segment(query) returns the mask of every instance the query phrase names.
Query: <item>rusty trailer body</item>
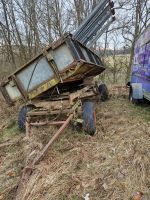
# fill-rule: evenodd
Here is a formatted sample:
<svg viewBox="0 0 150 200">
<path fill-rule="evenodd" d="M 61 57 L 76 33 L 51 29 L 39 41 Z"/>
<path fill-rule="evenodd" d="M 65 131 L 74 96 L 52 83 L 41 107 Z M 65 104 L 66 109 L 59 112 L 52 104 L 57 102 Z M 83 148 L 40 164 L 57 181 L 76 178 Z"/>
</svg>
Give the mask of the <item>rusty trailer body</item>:
<svg viewBox="0 0 150 200">
<path fill-rule="evenodd" d="M 66 92 L 68 89 L 65 83 L 69 84 L 74 82 L 74 85 L 80 85 L 83 80 L 87 77 L 97 75 L 103 72 L 105 68 L 99 56 L 98 56 L 89 49 L 97 40 L 108 28 L 115 19 L 115 15 L 114 4 L 112 0 L 102 0 L 97 2 L 96 6 L 91 13 L 83 22 L 75 32 L 72 36 L 70 33 L 66 34 L 55 42 L 36 57 L 27 63 L 18 70 L 9 76 L 5 82 L 1 84 L 0 88 L 3 95 L 5 99 L 8 104 L 13 105 L 18 99 L 22 99 L 26 102 L 37 98 L 41 95 L 47 93 L 47 95 L 51 93 L 51 89 L 57 85 L 59 85 L 59 88 L 66 86 Z"/>
<path fill-rule="evenodd" d="M 25 105 L 22 108 L 19 113 L 18 122 L 22 123 L 19 127 L 25 127 L 26 119 L 26 117 L 30 119 L 30 123 L 26 123 L 26 129 L 29 130 L 29 125 L 37 125 L 37 122 L 31 120 L 43 116 L 59 115 L 62 111 L 68 116 L 73 114 L 76 119 L 77 107 L 82 107 L 82 102 L 86 100 L 91 101 L 97 96 L 99 95 L 97 86 L 92 85 L 92 81 L 87 81 L 88 78 L 101 74 L 105 69 L 104 65 L 99 56 L 90 49 L 97 39 L 106 31 L 109 26 L 115 19 L 115 15 L 114 4 L 112 0 L 102 0 L 96 3 L 98 4 L 91 13 L 74 33 L 74 34 L 67 33 L 62 37 L 53 43 L 41 53 L 13 73 L 0 85 L 0 89 L 6 101 L 9 105 L 14 105 L 19 100 L 23 100 Z M 87 124 L 89 119 L 91 125 L 87 125 L 86 130 L 92 126 L 92 134 L 95 129 L 94 114 L 93 116 L 94 111 L 93 104 L 88 103 L 83 106 L 87 114 L 83 117 Z M 57 122 L 52 122 L 52 124 L 58 124 L 64 120 Z M 39 124 L 46 124 L 42 120 Z M 103 90 L 106 89 L 103 85 Z"/>
<path fill-rule="evenodd" d="M 27 102 L 27 101 L 32 100 L 37 98 L 44 93 L 48 91 L 50 92 L 52 88 L 57 85 L 63 85 L 66 83 L 70 84 L 72 82 L 78 82 L 83 80 L 87 77 L 97 75 L 103 72 L 105 68 L 101 60 L 98 56 L 85 46 L 78 41 L 72 38 L 72 34 L 67 34 L 55 42 L 49 47 L 46 49 L 39 55 L 26 64 L 18 70 L 9 76 L 7 80 L 1 84 L 1 90 L 4 97 L 8 104 L 14 104 L 16 100 L 21 99 Z"/>
<path fill-rule="evenodd" d="M 31 162 L 32 163 L 27 164 L 24 170 L 19 184 L 18 191 L 20 191 L 25 187 L 29 177 L 31 174 L 35 164 L 37 164 L 45 154 L 54 142 L 64 130 L 71 121 L 78 122 L 82 125 L 83 130 L 92 136 L 95 132 L 96 119 L 93 101 L 100 97 L 98 86 L 93 84 L 91 77 L 101 74 L 105 69 L 104 65 L 99 56 L 89 49 L 100 36 L 106 31 L 109 26 L 115 19 L 114 4 L 112 0 L 101 0 L 92 12 L 74 34 L 72 36 L 69 32 L 55 42 L 41 53 L 12 74 L 8 76 L 7 80 L 0 85 L 0 89 L 6 101 L 10 105 L 14 105 L 17 100 L 22 99 L 25 104 L 20 110 L 18 118 L 18 124 L 20 128 L 26 130 L 26 136 L 30 138 L 31 128 L 32 126 L 53 125 L 60 126 L 60 127 L 47 144 Z M 105 89 L 104 85 L 100 85 Z M 17 192 L 18 196 L 22 196 Z"/>
</svg>

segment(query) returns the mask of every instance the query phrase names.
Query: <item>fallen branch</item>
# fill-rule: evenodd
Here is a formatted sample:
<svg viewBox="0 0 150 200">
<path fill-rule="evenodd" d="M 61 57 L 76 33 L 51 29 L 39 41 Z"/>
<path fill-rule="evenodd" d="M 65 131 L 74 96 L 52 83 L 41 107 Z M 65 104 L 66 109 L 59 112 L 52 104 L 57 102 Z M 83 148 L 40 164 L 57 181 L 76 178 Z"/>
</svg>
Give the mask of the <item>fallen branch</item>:
<svg viewBox="0 0 150 200">
<path fill-rule="evenodd" d="M 0 127 L 0 131 L 1 131 L 5 128 L 7 127 L 7 123 L 3 123 Z"/>
<path fill-rule="evenodd" d="M 1 148 L 12 145 L 15 143 L 11 141 L 7 141 L 5 142 L 1 144 L 0 143 L 0 148 Z"/>
</svg>

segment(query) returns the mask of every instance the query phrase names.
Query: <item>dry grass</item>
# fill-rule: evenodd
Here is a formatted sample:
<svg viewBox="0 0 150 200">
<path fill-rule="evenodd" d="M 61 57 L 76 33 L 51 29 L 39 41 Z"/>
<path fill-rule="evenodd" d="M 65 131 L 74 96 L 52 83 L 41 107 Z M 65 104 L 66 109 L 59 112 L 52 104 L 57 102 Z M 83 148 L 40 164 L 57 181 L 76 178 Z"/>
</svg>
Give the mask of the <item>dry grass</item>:
<svg viewBox="0 0 150 200">
<path fill-rule="evenodd" d="M 128 103 L 125 89 L 118 89 L 117 87 L 113 90 L 113 94 L 109 101 L 97 105 L 97 132 L 93 138 L 80 132 L 73 131 L 70 127 L 54 145 L 41 162 L 37 165 L 30 178 L 22 199 L 27 200 L 44 200 L 48 199 L 53 200 L 81 200 L 85 194 L 89 193 L 90 200 L 109 200 L 130 200 L 138 191 L 144 193 L 145 200 L 150 200 L 150 123 L 147 117 L 150 112 L 147 105 L 136 107 Z M 34 150 L 40 150 L 42 147 L 51 136 L 51 129 L 42 130 L 34 129 L 32 133 L 32 146 L 28 141 L 24 139 L 24 147 L 23 151 L 29 153 Z M 7 188 L 4 184 L 3 188 Z"/>
<path fill-rule="evenodd" d="M 22 170 L 24 165 L 24 161 L 23 136 L 18 129 L 16 122 L 17 118 L 18 106 L 16 106 L 12 108 L 8 107 L 1 97 L 0 98 L 0 199 L 6 200 L 10 200 L 13 199 L 18 182 L 20 178 L 20 174 Z"/>
</svg>

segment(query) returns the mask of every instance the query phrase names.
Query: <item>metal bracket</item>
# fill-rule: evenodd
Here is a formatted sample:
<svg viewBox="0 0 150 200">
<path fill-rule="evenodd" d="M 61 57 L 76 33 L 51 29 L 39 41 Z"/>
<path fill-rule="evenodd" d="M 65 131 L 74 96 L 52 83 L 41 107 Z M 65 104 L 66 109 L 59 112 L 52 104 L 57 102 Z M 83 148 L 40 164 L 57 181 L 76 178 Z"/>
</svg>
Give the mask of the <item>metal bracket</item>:
<svg viewBox="0 0 150 200">
<path fill-rule="evenodd" d="M 46 58 L 53 70 L 54 74 L 55 74 L 57 79 L 58 79 L 62 82 L 63 82 L 58 69 L 56 64 L 51 53 L 46 51 L 46 49 L 43 54 Z"/>
</svg>

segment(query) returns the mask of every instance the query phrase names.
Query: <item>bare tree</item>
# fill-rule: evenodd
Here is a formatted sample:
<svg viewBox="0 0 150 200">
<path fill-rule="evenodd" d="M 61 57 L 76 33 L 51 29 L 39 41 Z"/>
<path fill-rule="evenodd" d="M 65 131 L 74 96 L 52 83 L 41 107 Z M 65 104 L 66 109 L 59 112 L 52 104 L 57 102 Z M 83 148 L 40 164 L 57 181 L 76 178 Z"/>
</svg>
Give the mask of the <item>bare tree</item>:
<svg viewBox="0 0 150 200">
<path fill-rule="evenodd" d="M 13 65 L 13 68 L 17 67 L 16 66 L 15 60 L 13 52 L 12 43 L 12 39 L 11 35 L 10 26 L 8 18 L 8 10 L 7 5 L 5 1 L 6 0 L 1 0 L 3 12 L 4 12 L 4 22 L 5 20 L 4 24 L 5 23 L 4 25 L 1 21 L 0 24 L 1 28 L 3 37 L 4 37 L 4 41 L 6 42 L 7 54 L 8 59 L 10 59 L 10 57 Z"/>
<path fill-rule="evenodd" d="M 125 10 L 123 11 L 127 13 L 122 17 L 121 21 L 122 25 L 122 35 L 126 41 L 127 40 L 130 44 L 131 50 L 130 54 L 130 58 L 129 67 L 127 68 L 127 72 L 126 79 L 127 81 L 130 75 L 131 67 L 134 54 L 134 49 L 135 43 L 137 39 L 143 30 L 147 27 L 148 23 L 150 23 L 150 11 L 148 8 L 149 5 L 150 7 L 150 4 L 148 0 L 140 0 L 124 1 L 124 0 L 119 2 L 122 8 L 120 9 Z"/>
</svg>

